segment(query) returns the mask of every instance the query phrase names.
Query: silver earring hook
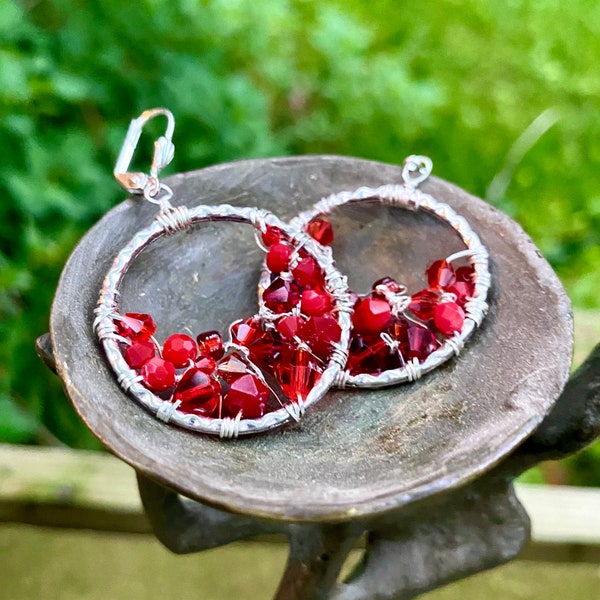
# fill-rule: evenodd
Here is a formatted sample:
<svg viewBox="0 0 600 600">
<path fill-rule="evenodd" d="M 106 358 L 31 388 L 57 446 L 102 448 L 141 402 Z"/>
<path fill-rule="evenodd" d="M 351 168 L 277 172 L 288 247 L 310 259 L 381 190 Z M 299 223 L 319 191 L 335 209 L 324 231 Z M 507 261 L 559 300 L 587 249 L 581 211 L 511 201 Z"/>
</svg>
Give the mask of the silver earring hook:
<svg viewBox="0 0 600 600">
<path fill-rule="evenodd" d="M 172 193 L 170 189 L 159 181 L 158 176 L 159 171 L 171 162 L 175 149 L 172 140 L 175 125 L 175 121 L 171 112 L 164 108 L 147 109 L 137 118 L 132 120 L 127 133 L 113 172 L 116 179 L 127 191 L 133 194 L 143 194 L 145 198 L 153 202 L 162 203 L 167 202 Z M 129 172 L 128 169 L 142 132 L 144 126 L 150 119 L 163 114 L 167 119 L 167 127 L 164 135 L 158 138 L 154 143 L 154 152 L 149 175 L 142 172 Z M 159 201 L 155 198 L 162 190 L 168 197 Z"/>
</svg>

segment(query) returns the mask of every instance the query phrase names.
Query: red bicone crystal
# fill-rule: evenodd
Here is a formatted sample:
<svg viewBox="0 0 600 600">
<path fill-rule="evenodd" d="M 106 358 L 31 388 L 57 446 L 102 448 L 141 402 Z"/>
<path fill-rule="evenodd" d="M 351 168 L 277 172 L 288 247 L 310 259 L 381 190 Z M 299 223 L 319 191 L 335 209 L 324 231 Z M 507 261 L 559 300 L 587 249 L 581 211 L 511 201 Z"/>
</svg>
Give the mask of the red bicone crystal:
<svg viewBox="0 0 600 600">
<path fill-rule="evenodd" d="M 462 308 L 454 302 L 447 302 L 438 304 L 434 312 L 434 322 L 439 331 L 443 334 L 449 336 L 461 330 L 464 323 L 465 314 Z"/>
<path fill-rule="evenodd" d="M 263 416 L 265 412 L 266 406 L 270 393 L 269 389 L 253 374 L 247 373 L 232 381 L 223 399 L 223 406 L 224 412 L 230 416 L 235 417 L 240 411 L 244 419 L 258 418 Z"/>
<path fill-rule="evenodd" d="M 209 356 L 202 356 L 195 361 L 194 365 L 196 368 L 209 374 L 213 373 L 217 367 L 216 360 Z"/>
<path fill-rule="evenodd" d="M 288 339 L 292 339 L 299 335 L 304 326 L 306 321 L 303 317 L 294 315 L 286 315 L 277 322 L 276 328 L 283 338 Z"/>
<path fill-rule="evenodd" d="M 241 376 L 248 373 L 249 371 L 247 363 L 243 361 L 235 354 L 232 354 L 223 361 L 217 366 L 219 375 L 228 383 L 230 383 Z"/>
<path fill-rule="evenodd" d="M 474 279 L 475 269 L 471 266 L 463 266 L 456 269 L 456 280 L 459 282 L 473 283 Z"/>
<path fill-rule="evenodd" d="M 302 292 L 301 303 L 301 312 L 308 316 L 320 316 L 332 309 L 332 302 L 331 297 L 328 293 L 321 289 L 307 289 Z"/>
<path fill-rule="evenodd" d="M 281 241 L 281 232 L 278 228 L 270 226 L 266 226 L 266 231 L 261 234 L 262 240 L 266 247 L 269 247 Z"/>
<path fill-rule="evenodd" d="M 330 222 L 324 218 L 320 217 L 312 220 L 307 224 L 306 229 L 308 234 L 321 244 L 327 246 L 332 244 L 334 238 L 333 229 Z"/>
<path fill-rule="evenodd" d="M 453 266 L 444 259 L 433 262 L 426 270 L 426 273 L 429 284 L 432 288 L 445 288 L 451 285 L 456 281 L 456 277 Z"/>
<path fill-rule="evenodd" d="M 289 270 L 289 263 L 293 250 L 291 246 L 279 242 L 272 245 L 269 249 L 266 256 L 266 265 L 269 270 L 274 273 L 278 273 Z"/>
<path fill-rule="evenodd" d="M 439 343 L 432 332 L 426 327 L 412 323 L 407 323 L 404 342 L 400 346 L 405 359 L 411 359 L 416 358 L 420 361 L 422 361 L 439 347 Z"/>
<path fill-rule="evenodd" d="M 273 358 L 276 352 L 277 344 L 270 333 L 264 331 L 259 320 L 254 318 L 250 318 L 246 320 L 238 322 L 231 326 L 231 331 L 232 341 L 248 348 L 251 360 L 262 368 L 271 371 L 273 366 Z"/>
<path fill-rule="evenodd" d="M 306 257 L 301 259 L 298 263 L 292 270 L 292 274 L 296 282 L 303 287 L 314 287 L 322 285 L 323 281 L 321 270 L 314 258 L 310 257 Z"/>
<path fill-rule="evenodd" d="M 218 381 L 212 378 L 204 371 L 197 368 L 190 368 L 184 374 L 175 389 L 173 400 L 182 402 L 178 408 L 183 412 L 197 414 L 203 416 L 212 416 L 218 412 L 221 400 L 221 387 Z"/>
<path fill-rule="evenodd" d="M 215 360 L 219 360 L 224 354 L 224 349 L 223 340 L 219 332 L 214 330 L 200 333 L 197 337 L 197 341 L 200 355 L 213 358 Z"/>
<path fill-rule="evenodd" d="M 156 350 L 154 343 L 147 341 L 145 342 L 136 342 L 126 348 L 124 352 L 124 357 L 127 363 L 132 369 L 140 369 L 146 361 L 155 356 Z"/>
<path fill-rule="evenodd" d="M 174 366 L 171 362 L 159 357 L 153 357 L 144 363 L 141 369 L 141 373 L 144 385 L 151 390 L 159 392 L 164 391 L 175 384 L 176 376 L 176 371 Z"/>
<path fill-rule="evenodd" d="M 385 299 L 367 297 L 357 302 L 352 319 L 354 331 L 359 334 L 376 334 L 382 331 L 389 322 L 391 315 L 391 308 L 389 303 Z"/>
<path fill-rule="evenodd" d="M 301 337 L 309 346 L 314 354 L 323 360 L 325 360 L 329 357 L 333 344 L 339 342 L 341 335 L 341 328 L 336 319 L 328 314 L 323 316 L 314 316 L 310 317 L 302 329 L 301 333 Z"/>
<path fill-rule="evenodd" d="M 310 392 L 319 380 L 322 373 L 316 360 L 308 351 L 301 349 L 296 349 L 282 357 L 275 370 L 275 374 L 278 381 L 284 394 L 293 401 L 305 400 Z"/>
<path fill-rule="evenodd" d="M 289 312 L 300 298 L 300 290 L 296 284 L 277 276 L 264 291 L 263 295 L 263 299 L 265 306 L 275 313 Z"/>
<path fill-rule="evenodd" d="M 173 334 L 165 340 L 162 353 L 164 359 L 171 362 L 177 368 L 181 368 L 188 365 L 190 360 L 195 360 L 198 350 L 196 343 L 191 337 L 185 334 Z"/>
<path fill-rule="evenodd" d="M 116 330 L 118 334 L 133 341 L 148 341 L 153 336 L 156 331 L 156 325 L 153 319 L 149 314 L 141 313 L 126 313 L 121 318 L 115 321 Z"/>
<path fill-rule="evenodd" d="M 433 318 L 434 309 L 438 302 L 439 297 L 437 293 L 429 289 L 423 289 L 412 296 L 408 309 L 418 318 L 424 321 L 427 321 Z"/>
<path fill-rule="evenodd" d="M 455 295 L 456 297 L 456 303 L 461 307 L 463 307 L 467 300 L 472 297 L 474 292 L 474 288 L 472 284 L 467 282 L 462 281 L 458 281 L 449 287 L 446 291 Z"/>
<path fill-rule="evenodd" d="M 376 280 L 372 285 L 372 289 L 374 293 L 378 293 L 378 287 L 382 286 L 392 293 L 396 293 L 401 292 L 402 288 L 398 282 L 392 278 L 388 276 Z"/>
<path fill-rule="evenodd" d="M 362 373 L 377 375 L 386 370 L 398 368 L 400 365 L 400 359 L 397 352 L 391 349 L 380 337 L 376 336 L 365 337 L 355 334 L 352 338 L 349 351 L 349 356 L 347 364 L 347 369 L 351 375 L 356 375 Z"/>
</svg>

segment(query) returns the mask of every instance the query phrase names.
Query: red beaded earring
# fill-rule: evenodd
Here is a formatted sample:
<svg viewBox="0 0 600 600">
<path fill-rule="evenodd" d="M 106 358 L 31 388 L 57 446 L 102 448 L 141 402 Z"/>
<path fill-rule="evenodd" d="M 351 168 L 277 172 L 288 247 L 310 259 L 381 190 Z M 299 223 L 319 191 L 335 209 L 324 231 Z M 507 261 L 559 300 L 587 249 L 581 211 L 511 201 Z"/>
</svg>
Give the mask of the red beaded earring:
<svg viewBox="0 0 600 600">
<path fill-rule="evenodd" d="M 152 109 L 132 121 L 115 169 L 115 177 L 131 193 L 140 195 L 159 206 L 159 213 L 150 225 L 136 233 L 131 240 L 117 255 L 105 278 L 96 310 L 95 329 L 120 386 L 159 419 L 195 431 L 227 438 L 270 430 L 291 420 L 298 420 L 307 408 L 322 398 L 346 363 L 352 305 L 345 279 L 335 268 L 329 253 L 304 232 L 292 229 L 266 210 L 228 205 L 184 207 L 171 205 L 172 190 L 158 179 L 158 171 L 172 160 L 174 149 L 171 138 L 175 124 L 171 113 L 164 109 Z M 156 325 L 151 315 L 120 310 L 119 288 L 130 265 L 141 252 L 159 238 L 188 229 L 191 225 L 208 221 L 233 221 L 252 224 L 258 245 L 267 252 L 267 264 L 273 284 L 262 309 L 250 318 L 231 323 L 227 342 L 216 330 L 201 333 L 195 338 L 183 333 L 173 333 L 161 343 L 154 337 Z M 159 114 L 168 118 L 167 133 L 157 141 L 150 175 L 126 172 L 145 122 Z"/>
<path fill-rule="evenodd" d="M 424 274 L 426 283 L 421 290 L 409 294 L 407 288 L 388 276 L 375 282 L 369 292 L 355 297 L 348 363 L 335 382 L 338 386 L 379 387 L 416 380 L 459 353 L 475 328 L 480 325 L 488 307 L 486 300 L 490 284 L 488 252 L 466 220 L 450 207 L 418 189 L 419 185 L 429 177 L 432 167 L 431 159 L 421 156 L 410 156 L 404 161 L 401 184 L 384 185 L 376 189 L 363 187 L 353 192 L 340 192 L 323 199 L 291 221 L 290 226 L 306 232 L 323 245 L 330 245 L 333 240 L 333 230 L 327 216 L 338 207 L 348 204 L 374 201 L 405 209 L 425 211 L 444 221 L 458 233 L 467 248 L 431 263 Z M 268 303 L 269 287 L 262 292 L 262 303 Z M 268 278 L 263 273 L 262 284 L 264 288 Z"/>
</svg>

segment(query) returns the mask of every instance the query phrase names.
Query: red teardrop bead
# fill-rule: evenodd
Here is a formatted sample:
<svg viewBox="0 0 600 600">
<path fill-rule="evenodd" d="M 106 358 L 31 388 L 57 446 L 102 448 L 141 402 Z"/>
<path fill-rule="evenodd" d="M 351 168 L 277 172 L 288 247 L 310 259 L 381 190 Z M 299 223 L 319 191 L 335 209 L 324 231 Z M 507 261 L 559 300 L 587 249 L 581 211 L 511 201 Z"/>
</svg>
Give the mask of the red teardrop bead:
<svg viewBox="0 0 600 600">
<path fill-rule="evenodd" d="M 376 334 L 384 330 L 391 317 L 391 308 L 388 302 L 384 299 L 367 297 L 357 302 L 352 320 L 354 330 L 359 334 Z"/>
<path fill-rule="evenodd" d="M 439 331 L 443 334 L 449 336 L 461 330 L 464 324 L 465 314 L 462 308 L 457 304 L 453 302 L 446 302 L 437 305 L 434 314 L 434 322 Z"/>
<path fill-rule="evenodd" d="M 334 238 L 333 229 L 330 222 L 324 218 L 315 218 L 307 224 L 306 229 L 308 234 L 321 244 L 327 246 L 332 244 Z"/>
<path fill-rule="evenodd" d="M 219 332 L 212 330 L 200 334 L 196 337 L 198 345 L 200 356 L 209 356 L 218 361 L 224 354 L 224 349 L 223 340 Z"/>
<path fill-rule="evenodd" d="M 183 412 L 197 414 L 203 416 L 213 416 L 217 413 L 221 400 L 221 388 L 219 382 L 212 378 L 205 372 L 196 368 L 190 368 L 184 374 L 175 389 L 173 400 L 177 400 L 182 402 L 178 408 Z"/>
<path fill-rule="evenodd" d="M 263 299 L 265 306 L 275 313 L 289 312 L 297 303 L 300 297 L 300 290 L 296 284 L 277 276 L 266 289 L 263 293 Z"/>
<path fill-rule="evenodd" d="M 165 390 L 174 385 L 176 378 L 176 371 L 174 365 L 170 362 L 158 357 L 153 357 L 144 363 L 141 369 L 141 374 L 143 378 L 143 382 L 146 387 L 154 391 L 160 392 Z"/>
<path fill-rule="evenodd" d="M 247 419 L 263 417 L 270 394 L 269 390 L 255 375 L 247 373 L 234 380 L 230 385 L 223 400 L 223 410 L 230 416 L 234 417 L 241 411 L 243 418 Z"/>
<path fill-rule="evenodd" d="M 434 309 L 438 302 L 439 294 L 429 289 L 423 289 L 412 296 L 408 309 L 418 318 L 424 321 L 427 321 L 433 318 Z"/>
<path fill-rule="evenodd" d="M 181 368 L 187 366 L 190 360 L 196 359 L 198 349 L 195 341 L 189 336 L 185 334 L 173 334 L 165 340 L 162 353 L 164 359 L 170 361 L 177 368 Z"/>
<path fill-rule="evenodd" d="M 133 341 L 148 341 L 153 336 L 156 331 L 156 325 L 153 319 L 149 314 L 141 313 L 125 313 L 125 315 L 115 322 L 116 329 L 118 334 Z"/>
<path fill-rule="evenodd" d="M 308 316 L 320 316 L 331 310 L 332 306 L 331 296 L 323 290 L 319 289 L 309 289 L 302 292 L 301 303 L 301 312 Z"/>
<path fill-rule="evenodd" d="M 124 353 L 124 357 L 127 363 L 132 369 L 140 369 L 146 361 L 155 356 L 156 350 L 154 343 L 147 341 L 149 342 L 136 342 L 126 348 Z"/>
<path fill-rule="evenodd" d="M 284 394 L 293 401 L 305 400 L 312 389 L 320 379 L 321 375 L 321 371 L 315 359 L 306 350 L 296 349 L 290 353 L 285 355 L 282 360 L 277 366 L 275 372 L 278 381 Z"/>
<path fill-rule="evenodd" d="M 433 262 L 427 269 L 426 274 L 430 286 L 434 288 L 444 288 L 450 286 L 456 281 L 456 277 L 453 266 L 444 259 Z"/>
<path fill-rule="evenodd" d="M 320 268 L 314 258 L 310 257 L 306 257 L 301 259 L 298 263 L 291 271 L 295 281 L 301 286 L 306 287 L 317 287 L 323 285 L 323 276 Z"/>
<path fill-rule="evenodd" d="M 289 270 L 289 263 L 293 251 L 292 247 L 286 244 L 278 243 L 274 243 L 269 249 L 266 256 L 266 265 L 269 270 L 274 273 L 278 273 Z"/>
</svg>

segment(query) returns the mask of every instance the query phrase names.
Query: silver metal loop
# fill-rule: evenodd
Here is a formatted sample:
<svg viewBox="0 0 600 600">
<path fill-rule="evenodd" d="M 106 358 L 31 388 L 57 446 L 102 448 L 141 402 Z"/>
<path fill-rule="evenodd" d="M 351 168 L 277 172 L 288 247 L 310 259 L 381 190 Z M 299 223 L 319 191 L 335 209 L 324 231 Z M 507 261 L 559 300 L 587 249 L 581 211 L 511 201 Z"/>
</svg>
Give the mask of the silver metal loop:
<svg viewBox="0 0 600 600">
<path fill-rule="evenodd" d="M 433 165 L 432 161 L 428 156 L 414 155 L 410 155 L 404 161 L 402 169 L 402 179 L 404 184 L 408 187 L 415 188 L 429 177 L 432 171 Z"/>
</svg>

